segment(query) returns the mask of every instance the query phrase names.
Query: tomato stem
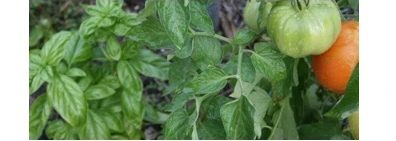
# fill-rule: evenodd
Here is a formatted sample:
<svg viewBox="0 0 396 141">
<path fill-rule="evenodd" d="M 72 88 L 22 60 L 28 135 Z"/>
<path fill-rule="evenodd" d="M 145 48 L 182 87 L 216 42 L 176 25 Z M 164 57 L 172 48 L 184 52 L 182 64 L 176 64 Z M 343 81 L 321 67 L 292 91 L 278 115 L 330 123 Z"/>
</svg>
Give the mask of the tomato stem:
<svg viewBox="0 0 396 141">
<path fill-rule="evenodd" d="M 217 34 L 205 32 L 197 32 L 190 28 L 189 27 L 190 32 L 194 35 L 192 36 L 205 36 L 215 38 L 228 43 L 231 43 L 231 39 L 228 38 Z"/>
</svg>

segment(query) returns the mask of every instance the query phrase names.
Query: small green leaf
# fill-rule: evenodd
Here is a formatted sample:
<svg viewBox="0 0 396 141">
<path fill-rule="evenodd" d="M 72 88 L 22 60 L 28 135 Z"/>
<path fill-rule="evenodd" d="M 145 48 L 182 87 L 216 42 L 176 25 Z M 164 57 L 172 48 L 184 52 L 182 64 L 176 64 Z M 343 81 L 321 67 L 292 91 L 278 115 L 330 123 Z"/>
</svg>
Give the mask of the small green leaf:
<svg viewBox="0 0 396 141">
<path fill-rule="evenodd" d="M 359 6 L 359 0 L 348 0 L 348 2 L 350 5 L 354 10 L 358 10 Z"/>
<path fill-rule="evenodd" d="M 157 78 L 162 80 L 166 80 L 168 77 L 168 70 L 169 62 L 164 58 L 146 49 L 142 49 L 139 53 L 139 59 L 137 59 L 129 62 L 135 67 L 137 71 L 146 76 Z"/>
<path fill-rule="evenodd" d="M 70 40 L 68 42 L 65 51 L 64 58 L 66 62 L 70 65 L 77 62 L 81 62 L 91 58 L 92 54 L 91 47 L 88 43 L 86 43 L 84 39 L 80 37 L 81 36 L 77 33 L 74 33 Z"/>
<path fill-rule="evenodd" d="M 135 70 L 127 61 L 119 61 L 117 65 L 117 72 L 118 78 L 121 84 L 125 90 L 129 93 L 141 93 L 143 89 L 143 85 L 139 76 Z"/>
<path fill-rule="evenodd" d="M 182 58 L 183 59 L 191 56 L 191 55 L 193 51 L 192 38 L 190 37 L 188 37 L 184 43 L 184 44 L 181 49 L 173 49 L 175 50 L 175 54 L 178 58 Z"/>
<path fill-rule="evenodd" d="M 194 91 L 197 94 L 202 94 L 218 92 L 219 91 L 226 85 L 227 81 L 226 75 L 223 71 L 223 70 L 213 66 L 210 66 L 203 72 L 197 76 L 190 82 L 190 86 Z"/>
<path fill-rule="evenodd" d="M 359 63 L 355 68 L 349 80 L 346 91 L 344 95 L 332 109 L 327 113 L 325 115 L 342 119 L 346 118 L 354 112 L 358 110 L 359 106 Z"/>
<path fill-rule="evenodd" d="M 109 37 L 106 43 L 108 43 L 105 45 L 107 45 L 103 50 L 103 52 L 106 57 L 107 58 L 111 60 L 113 60 L 118 61 L 121 57 L 121 46 L 115 37 Z"/>
<path fill-rule="evenodd" d="M 100 22 L 101 18 L 99 17 L 91 17 L 88 19 L 84 20 L 81 24 L 79 30 L 79 34 L 80 32 L 81 37 L 86 38 L 93 34 L 98 27 L 98 25 Z"/>
<path fill-rule="evenodd" d="M 264 91 L 255 91 L 248 95 L 247 96 L 248 100 L 249 100 L 255 109 L 254 116 L 254 130 L 257 137 L 260 138 L 261 136 L 261 130 L 263 125 L 267 125 L 266 124 L 264 120 L 264 117 L 268 108 L 271 103 L 271 97 Z"/>
<path fill-rule="evenodd" d="M 214 33 L 214 26 L 211 17 L 209 16 L 208 9 L 207 5 L 206 5 L 199 1 L 195 0 L 189 2 L 189 12 L 191 15 L 191 19 L 190 24 L 192 28 L 197 30 L 211 33 Z"/>
<path fill-rule="evenodd" d="M 85 91 L 85 95 L 86 99 L 91 100 L 96 100 L 105 98 L 114 94 L 115 92 L 115 90 L 110 87 L 106 85 L 100 84 L 92 86 L 91 86 Z"/>
<path fill-rule="evenodd" d="M 78 85 L 74 80 L 69 77 L 64 75 L 61 75 L 57 77 L 54 77 L 53 82 L 49 83 L 47 91 L 48 91 L 48 100 L 59 114 L 64 119 L 73 126 L 75 126 L 79 125 L 85 121 L 87 109 L 87 103 L 85 99 L 82 91 Z"/>
<path fill-rule="evenodd" d="M 67 41 L 71 38 L 72 34 L 71 32 L 62 31 L 52 36 L 49 41 L 47 41 L 41 51 L 41 55 L 44 64 L 52 65 L 56 65 L 58 63 L 63 59 L 64 55 L 64 51 L 66 47 L 67 43 Z"/>
<path fill-rule="evenodd" d="M 177 48 L 181 48 L 183 46 L 184 42 L 184 38 L 187 31 L 188 21 L 188 17 L 181 0 L 161 0 L 163 1 L 158 1 L 157 6 L 159 19 L 169 36 L 168 36 Z"/>
<path fill-rule="evenodd" d="M 97 140 L 102 139 L 100 140 L 105 140 L 110 138 L 110 132 L 108 128 L 105 123 L 105 120 L 100 116 L 95 111 L 89 110 L 87 115 L 87 119 L 85 123 L 81 128 L 79 132 L 79 137 L 82 139 L 93 140 Z"/>
<path fill-rule="evenodd" d="M 149 47 L 156 48 L 160 48 L 158 47 L 165 48 L 170 48 L 173 44 L 171 40 L 169 40 L 168 34 L 157 19 L 153 17 L 148 17 L 143 23 L 138 26 L 136 26 L 130 30 L 127 34 L 128 35 L 126 36 L 135 41 L 138 41 L 148 45 Z"/>
<path fill-rule="evenodd" d="M 282 55 L 277 51 L 273 48 L 271 44 L 263 43 L 256 43 L 255 46 L 255 51 L 252 55 L 251 57 L 253 66 L 266 78 L 273 82 L 284 79 L 287 75 L 286 71 L 286 67 L 284 62 L 282 59 Z"/>
<path fill-rule="evenodd" d="M 233 39 L 233 44 L 240 45 L 246 45 L 253 41 L 256 35 L 256 33 L 252 30 L 248 28 L 243 28 L 238 31 Z"/>
<path fill-rule="evenodd" d="M 254 126 L 254 115 L 255 109 L 250 103 L 246 97 L 242 95 L 239 99 L 230 102 L 222 106 L 221 110 L 221 117 L 226 133 L 227 139 L 241 139 L 250 140 L 254 139 L 255 135 Z"/>
<path fill-rule="evenodd" d="M 125 91 L 124 90 L 121 94 L 121 103 L 122 111 L 124 114 L 133 125 L 135 127 L 139 129 L 140 129 L 141 125 L 142 125 L 142 121 L 144 117 L 144 109 L 142 99 L 142 92 L 136 93 L 129 93 Z"/>
<path fill-rule="evenodd" d="M 122 132 L 123 128 L 122 124 L 121 115 L 120 113 L 115 113 L 107 111 L 97 111 L 97 113 L 103 120 L 106 125 L 110 130 L 110 131 L 115 132 Z"/>
<path fill-rule="evenodd" d="M 332 138 L 333 137 L 337 135 L 342 135 L 342 129 L 341 124 L 338 120 L 328 119 L 324 119 L 326 120 L 322 120 L 316 123 L 301 125 L 299 128 L 299 133 L 300 139 L 305 140 L 331 140 Z"/>
<path fill-rule="evenodd" d="M 31 31 L 30 29 L 29 36 L 29 47 L 33 47 L 33 46 L 37 45 L 37 44 L 42 38 L 44 34 L 43 29 L 42 30 L 41 26 L 36 25 Z"/>
<path fill-rule="evenodd" d="M 211 65 L 215 66 L 221 63 L 223 52 L 222 50 L 220 41 L 216 39 L 209 37 L 199 36 L 197 36 L 193 38 L 193 43 L 192 43 L 194 51 L 193 50 L 192 56 L 191 56 L 194 61 L 201 69 L 202 70 L 206 69 L 209 65 Z"/>
<path fill-rule="evenodd" d="M 44 81 L 40 75 L 35 75 L 37 76 L 34 76 L 29 86 L 29 94 L 33 94 L 35 92 L 41 87 L 44 82 Z"/>
<path fill-rule="evenodd" d="M 298 133 L 297 131 L 296 124 L 294 118 L 294 114 L 292 110 L 289 102 L 289 98 L 285 98 L 281 103 L 281 107 L 282 106 L 280 110 L 276 112 L 273 116 L 273 122 L 274 126 L 271 134 L 269 138 L 270 139 L 280 140 L 283 139 L 295 140 L 299 139 Z"/>
<path fill-rule="evenodd" d="M 74 77 L 85 77 L 86 75 L 86 74 L 82 69 L 78 68 L 73 68 L 69 69 L 66 73 L 67 76 Z"/>
<path fill-rule="evenodd" d="M 29 139 L 34 140 L 39 139 L 43 131 L 51 113 L 51 107 L 49 103 L 47 101 L 47 97 L 45 94 L 36 98 L 32 104 L 29 109 Z"/>
<path fill-rule="evenodd" d="M 113 75 L 107 75 L 105 76 L 101 79 L 99 83 L 103 85 L 105 85 L 113 89 L 116 89 L 120 87 L 120 83 L 117 77 Z"/>
<path fill-rule="evenodd" d="M 78 133 L 77 129 L 68 124 L 61 120 L 56 120 L 54 121 L 50 121 L 46 129 L 46 134 L 49 139 L 60 140 L 75 140 L 79 139 L 77 133 Z"/>
<path fill-rule="evenodd" d="M 184 108 L 180 108 L 172 113 L 169 118 L 165 124 L 164 133 L 164 138 L 167 140 L 174 140 L 187 139 L 191 139 L 192 129 L 193 124 L 191 120 L 190 122 L 190 117 L 186 110 Z"/>
</svg>

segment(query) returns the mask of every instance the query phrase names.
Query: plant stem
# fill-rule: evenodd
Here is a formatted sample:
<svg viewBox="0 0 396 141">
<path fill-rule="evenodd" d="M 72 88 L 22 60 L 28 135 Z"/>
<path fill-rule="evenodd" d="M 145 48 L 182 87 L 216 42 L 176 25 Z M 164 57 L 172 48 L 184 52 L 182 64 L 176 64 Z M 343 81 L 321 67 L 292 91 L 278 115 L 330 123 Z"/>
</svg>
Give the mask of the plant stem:
<svg viewBox="0 0 396 141">
<path fill-rule="evenodd" d="M 189 28 L 189 29 L 192 33 L 194 36 L 205 36 L 215 38 L 228 43 L 231 43 L 231 39 L 228 38 L 217 34 L 215 34 L 204 32 L 195 32 L 193 29 Z"/>
<path fill-rule="evenodd" d="M 236 73 L 238 81 L 240 81 L 239 85 L 240 83 L 241 92 L 242 96 L 243 94 L 243 87 L 241 81 L 242 81 L 241 76 L 242 61 L 243 57 L 243 46 L 238 46 L 239 49 L 238 54 L 238 58 L 237 71 L 237 75 Z"/>
</svg>

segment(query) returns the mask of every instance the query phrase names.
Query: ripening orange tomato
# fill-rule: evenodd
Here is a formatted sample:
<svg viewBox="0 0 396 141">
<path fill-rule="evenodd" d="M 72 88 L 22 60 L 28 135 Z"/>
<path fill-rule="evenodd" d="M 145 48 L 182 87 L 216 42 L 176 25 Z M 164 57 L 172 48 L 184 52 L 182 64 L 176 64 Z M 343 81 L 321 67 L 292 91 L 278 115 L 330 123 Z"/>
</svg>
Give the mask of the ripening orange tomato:
<svg viewBox="0 0 396 141">
<path fill-rule="evenodd" d="M 341 31 L 336 41 L 331 48 L 322 54 L 313 57 L 313 70 L 317 79 L 322 86 L 334 92 L 342 95 L 345 91 L 348 82 L 353 70 L 359 61 L 359 23 L 355 21 L 347 21 L 342 23 Z"/>
</svg>

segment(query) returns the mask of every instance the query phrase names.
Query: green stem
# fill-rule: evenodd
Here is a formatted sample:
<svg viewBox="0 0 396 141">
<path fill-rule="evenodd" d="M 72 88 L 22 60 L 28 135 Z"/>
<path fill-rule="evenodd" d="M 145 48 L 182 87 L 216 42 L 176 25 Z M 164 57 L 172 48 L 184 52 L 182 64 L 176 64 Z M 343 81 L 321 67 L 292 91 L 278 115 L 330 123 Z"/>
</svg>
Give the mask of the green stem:
<svg viewBox="0 0 396 141">
<path fill-rule="evenodd" d="M 243 47 L 241 46 L 237 47 L 239 48 L 238 55 L 238 59 L 237 70 L 237 74 L 236 74 L 238 78 L 238 81 L 240 81 L 239 85 L 240 83 L 241 93 L 243 96 L 243 87 L 241 81 L 242 81 L 241 76 L 242 63 L 243 55 Z"/>
<path fill-rule="evenodd" d="M 231 39 L 228 38 L 217 34 L 215 34 L 204 32 L 195 32 L 193 29 L 189 28 L 189 29 L 192 33 L 194 36 L 205 36 L 215 38 L 225 42 L 230 43 L 232 42 Z"/>
<path fill-rule="evenodd" d="M 280 120 L 282 116 L 283 111 L 285 106 L 283 104 L 282 106 L 279 112 L 280 112 L 277 120 L 274 126 L 272 131 L 271 132 L 270 136 L 269 136 L 268 140 L 272 140 L 273 137 L 275 132 L 273 132 L 277 130 L 276 129 L 279 125 Z"/>
</svg>

